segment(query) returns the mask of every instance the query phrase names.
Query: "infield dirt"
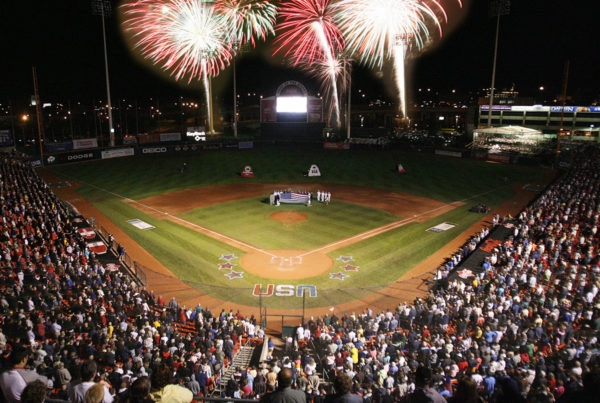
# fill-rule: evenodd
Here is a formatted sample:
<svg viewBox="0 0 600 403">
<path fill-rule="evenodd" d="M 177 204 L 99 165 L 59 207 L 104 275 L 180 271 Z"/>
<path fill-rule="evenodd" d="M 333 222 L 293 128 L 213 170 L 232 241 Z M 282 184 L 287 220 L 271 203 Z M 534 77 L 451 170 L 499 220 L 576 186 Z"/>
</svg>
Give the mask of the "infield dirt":
<svg viewBox="0 0 600 403">
<path fill-rule="evenodd" d="M 375 311 L 394 308 L 398 303 L 406 301 L 411 302 L 417 297 L 426 296 L 428 291 L 427 283 L 439 265 L 460 247 L 483 226 L 488 225 L 494 214 L 507 215 L 517 215 L 537 194 L 526 189 L 525 184 L 516 185 L 514 197 L 482 217 L 480 221 L 469 228 L 445 246 L 416 266 L 408 273 L 382 290 L 361 299 L 330 307 L 307 309 L 303 312 L 306 317 L 322 316 L 334 308 L 338 315 L 344 313 L 361 312 L 369 306 Z M 181 305 L 192 307 L 199 303 L 215 312 L 237 310 L 246 315 L 259 315 L 259 308 L 236 304 L 235 301 L 224 301 L 205 294 L 180 280 L 147 251 L 141 247 L 117 226 L 77 193 L 78 184 L 72 182 L 67 186 L 54 187 L 53 191 L 60 198 L 74 205 L 84 217 L 93 217 L 97 223 L 113 234 L 120 244 L 124 245 L 131 258 L 147 268 L 147 289 L 166 298 L 174 296 Z M 268 194 L 273 190 L 290 184 L 262 184 L 252 183 L 197 188 L 167 193 L 132 202 L 137 208 L 162 219 L 204 206 Z M 425 221 L 455 208 L 458 204 L 445 204 L 434 200 L 402 193 L 364 187 L 330 184 L 313 185 L 328 189 L 334 199 L 380 209 L 399 217 L 410 217 L 415 221 Z M 306 255 L 301 270 L 282 270 L 274 266 L 269 269 L 268 257 L 251 249 L 242 257 L 241 264 L 246 270 L 259 273 L 263 277 L 298 279 L 327 271 L 333 263 L 325 248 L 314 254 Z M 292 222 L 305 219 L 301 213 L 273 212 L 272 219 Z M 555 171 L 548 170 L 544 176 L 533 185 L 546 186 L 554 179 Z M 49 185 L 62 181 L 54 176 L 47 170 L 41 170 L 40 174 Z M 270 309 L 269 315 L 301 314 L 289 309 L 284 310 Z M 278 331 L 278 323 L 268 323 L 268 329 Z M 276 252 L 292 255 L 300 251 L 289 250 Z"/>
</svg>

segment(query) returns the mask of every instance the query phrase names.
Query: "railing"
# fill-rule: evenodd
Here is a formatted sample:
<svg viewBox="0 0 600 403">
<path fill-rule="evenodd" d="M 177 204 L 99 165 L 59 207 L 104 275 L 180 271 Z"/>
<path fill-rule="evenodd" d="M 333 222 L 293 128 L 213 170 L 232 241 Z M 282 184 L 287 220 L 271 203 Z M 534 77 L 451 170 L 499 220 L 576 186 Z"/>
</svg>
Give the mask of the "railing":
<svg viewBox="0 0 600 403">
<path fill-rule="evenodd" d="M 143 270 L 139 267 L 140 265 L 131 258 L 126 252 L 124 246 L 120 244 L 114 239 L 111 240 L 111 234 L 103 226 L 95 226 L 95 223 L 92 223 L 97 234 L 103 239 L 104 243 L 108 246 L 109 252 L 118 257 L 120 262 L 131 277 L 140 285 L 147 286 L 147 277 Z"/>
</svg>

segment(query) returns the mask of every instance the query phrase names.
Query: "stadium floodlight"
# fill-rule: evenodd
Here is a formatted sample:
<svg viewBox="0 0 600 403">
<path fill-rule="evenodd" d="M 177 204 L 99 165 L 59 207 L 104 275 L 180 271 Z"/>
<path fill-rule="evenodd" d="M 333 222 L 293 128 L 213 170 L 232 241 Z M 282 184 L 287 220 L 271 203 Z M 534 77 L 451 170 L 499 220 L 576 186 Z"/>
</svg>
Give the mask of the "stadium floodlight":
<svg viewBox="0 0 600 403">
<path fill-rule="evenodd" d="M 92 0 L 91 4 L 93 12 L 101 16 L 102 24 L 103 44 L 104 52 L 105 72 L 107 96 L 107 104 L 109 124 L 109 132 L 110 146 L 114 147 L 115 143 L 113 121 L 110 88 L 109 71 L 108 66 L 107 45 L 105 23 L 105 17 L 110 15 L 112 8 L 110 1 L 106 0 Z"/>
<path fill-rule="evenodd" d="M 510 13 L 510 0 L 491 0 L 489 4 L 489 15 L 497 18 L 496 24 L 495 45 L 494 50 L 491 85 L 489 99 L 488 121 L 486 126 L 491 127 L 492 113 L 494 98 L 494 91 L 497 60 L 498 46 L 499 34 L 500 16 L 507 15 Z"/>
</svg>

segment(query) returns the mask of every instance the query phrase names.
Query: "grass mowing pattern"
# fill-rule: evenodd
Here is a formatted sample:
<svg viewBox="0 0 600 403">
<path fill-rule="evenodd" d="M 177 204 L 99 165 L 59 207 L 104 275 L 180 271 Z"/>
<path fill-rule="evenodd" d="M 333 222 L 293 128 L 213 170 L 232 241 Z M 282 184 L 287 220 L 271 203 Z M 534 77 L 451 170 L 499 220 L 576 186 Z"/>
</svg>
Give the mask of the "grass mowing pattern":
<svg viewBox="0 0 600 403">
<path fill-rule="evenodd" d="M 243 304 L 257 306 L 258 300 L 250 295 L 252 286 L 257 283 L 268 284 L 269 280 L 245 273 L 243 279 L 230 281 L 218 269 L 218 257 L 225 252 L 241 256 L 242 252 L 175 223 L 156 219 L 122 202 L 123 197 L 136 199 L 183 188 L 241 182 L 338 183 L 383 188 L 429 197 L 446 202 L 465 200 L 467 204 L 429 222 L 421 224 L 411 224 L 353 245 L 329 255 L 334 260 L 341 255 L 351 255 L 360 269 L 343 281 L 332 280 L 328 274 L 286 284 L 318 284 L 319 297 L 305 300 L 308 307 L 326 306 L 359 298 L 397 280 L 402 275 L 479 219 L 479 215 L 467 211 L 473 204 L 484 203 L 494 207 L 512 195 L 511 183 L 532 181 L 542 173 L 534 169 L 473 161 L 385 151 L 347 151 L 283 149 L 257 149 L 253 150 L 208 152 L 183 156 L 142 156 L 51 168 L 56 175 L 84 183 L 79 192 L 180 278 L 208 293 Z M 311 207 L 309 225 L 295 224 L 282 228 L 264 217 L 277 210 L 258 199 L 243 200 L 197 210 L 183 215 L 185 219 L 224 233 L 230 233 L 255 245 L 276 249 L 310 249 L 391 220 L 388 214 L 336 201 L 333 194 L 334 203 L 327 207 L 327 215 L 319 217 L 316 204 Z M 298 309 L 299 298 L 262 299 L 264 305 Z M 429 233 L 425 230 L 444 221 L 456 223 L 458 227 L 442 233 Z M 154 230 L 142 231 L 126 223 L 131 218 L 139 218 L 155 226 Z M 313 162 L 319 165 L 323 177 L 307 178 L 302 175 Z M 253 179 L 241 179 L 238 174 L 247 163 L 253 167 L 256 175 Z M 350 219 L 348 224 L 330 225 L 325 218 L 339 220 L 342 216 Z M 400 176 L 395 170 L 396 162 L 401 162 L 408 172 Z M 188 171 L 182 175 L 178 170 L 184 160 L 188 165 Z M 306 213 L 306 206 L 285 206 Z M 274 239 L 273 230 L 284 240 Z M 337 263 L 332 271 L 339 270 L 341 265 Z M 313 225 L 313 220 L 321 220 L 318 225 Z"/>
<path fill-rule="evenodd" d="M 275 207 L 263 202 L 263 198 L 251 198 L 198 209 L 179 216 L 184 220 L 192 222 L 217 232 L 252 245 L 258 248 L 267 250 L 290 249 L 310 250 L 398 220 L 398 218 L 379 210 L 341 202 L 333 202 L 328 205 L 317 203 L 310 207 L 303 205 L 283 205 Z M 270 214 L 286 211 L 298 212 L 307 215 L 307 220 L 294 223 L 284 223 L 270 219 Z"/>
<path fill-rule="evenodd" d="M 391 151 L 353 151 L 282 149 L 256 149 L 203 152 L 193 155 L 148 155 L 99 161 L 81 164 L 50 167 L 58 175 L 109 190 L 119 195 L 136 200 L 159 193 L 199 186 L 251 182 L 336 183 L 368 186 L 415 194 L 446 202 L 461 200 L 518 182 L 526 182 L 540 176 L 539 171 L 528 168 L 420 154 L 409 154 Z M 313 162 L 320 167 L 322 178 L 310 178 L 303 176 Z M 245 165 L 251 165 L 256 173 L 254 178 L 241 178 L 239 174 Z M 401 162 L 407 172 L 404 176 L 396 172 L 396 162 Z M 179 169 L 184 161 L 188 164 L 188 171 L 181 175 Z"/>
</svg>

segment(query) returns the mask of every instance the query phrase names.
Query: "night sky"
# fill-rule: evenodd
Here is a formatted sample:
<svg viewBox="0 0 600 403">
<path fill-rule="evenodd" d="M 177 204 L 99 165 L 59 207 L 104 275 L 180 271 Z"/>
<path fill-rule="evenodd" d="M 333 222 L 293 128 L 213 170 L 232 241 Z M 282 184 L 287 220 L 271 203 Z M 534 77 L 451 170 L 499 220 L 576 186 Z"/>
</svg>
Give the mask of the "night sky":
<svg viewBox="0 0 600 403">
<path fill-rule="evenodd" d="M 0 67 L 0 102 L 24 102 L 33 94 L 32 66 L 36 69 L 41 100 L 64 101 L 106 98 L 101 16 L 93 14 L 90 0 L 8 0 L 3 2 L 0 47 L 3 57 Z M 570 65 L 566 92 L 581 104 L 588 104 L 599 98 L 600 36 L 597 32 L 598 5 L 592 0 L 512 0 L 510 15 L 501 17 L 495 87 L 501 90 L 513 88 L 526 96 L 536 96 L 543 85 L 546 98 L 552 98 L 562 93 L 565 65 Z M 444 0 L 451 14 L 449 24 L 443 26 L 444 36 L 436 48 L 409 62 L 407 85 L 411 94 L 419 88 L 431 88 L 443 92 L 455 89 L 459 92 L 467 92 L 491 86 L 496 19 L 488 15 L 488 0 L 463 0 L 466 6 L 458 10 L 455 0 Z M 174 84 L 154 73 L 132 56 L 121 36 L 116 12 L 118 1 L 113 1 L 113 15 L 106 19 L 112 98 L 151 97 L 194 94 L 195 90 Z M 241 57 L 237 65 L 237 84 L 239 92 L 254 91 L 270 97 L 281 82 L 291 79 L 301 80 L 309 89 L 316 91 L 319 84 L 297 71 L 290 70 L 271 58 L 269 43 Z M 372 71 L 355 67 L 352 85 L 376 92 L 386 92 L 386 83 Z M 227 68 L 221 75 L 214 87 L 231 88 L 231 69 Z"/>
</svg>

